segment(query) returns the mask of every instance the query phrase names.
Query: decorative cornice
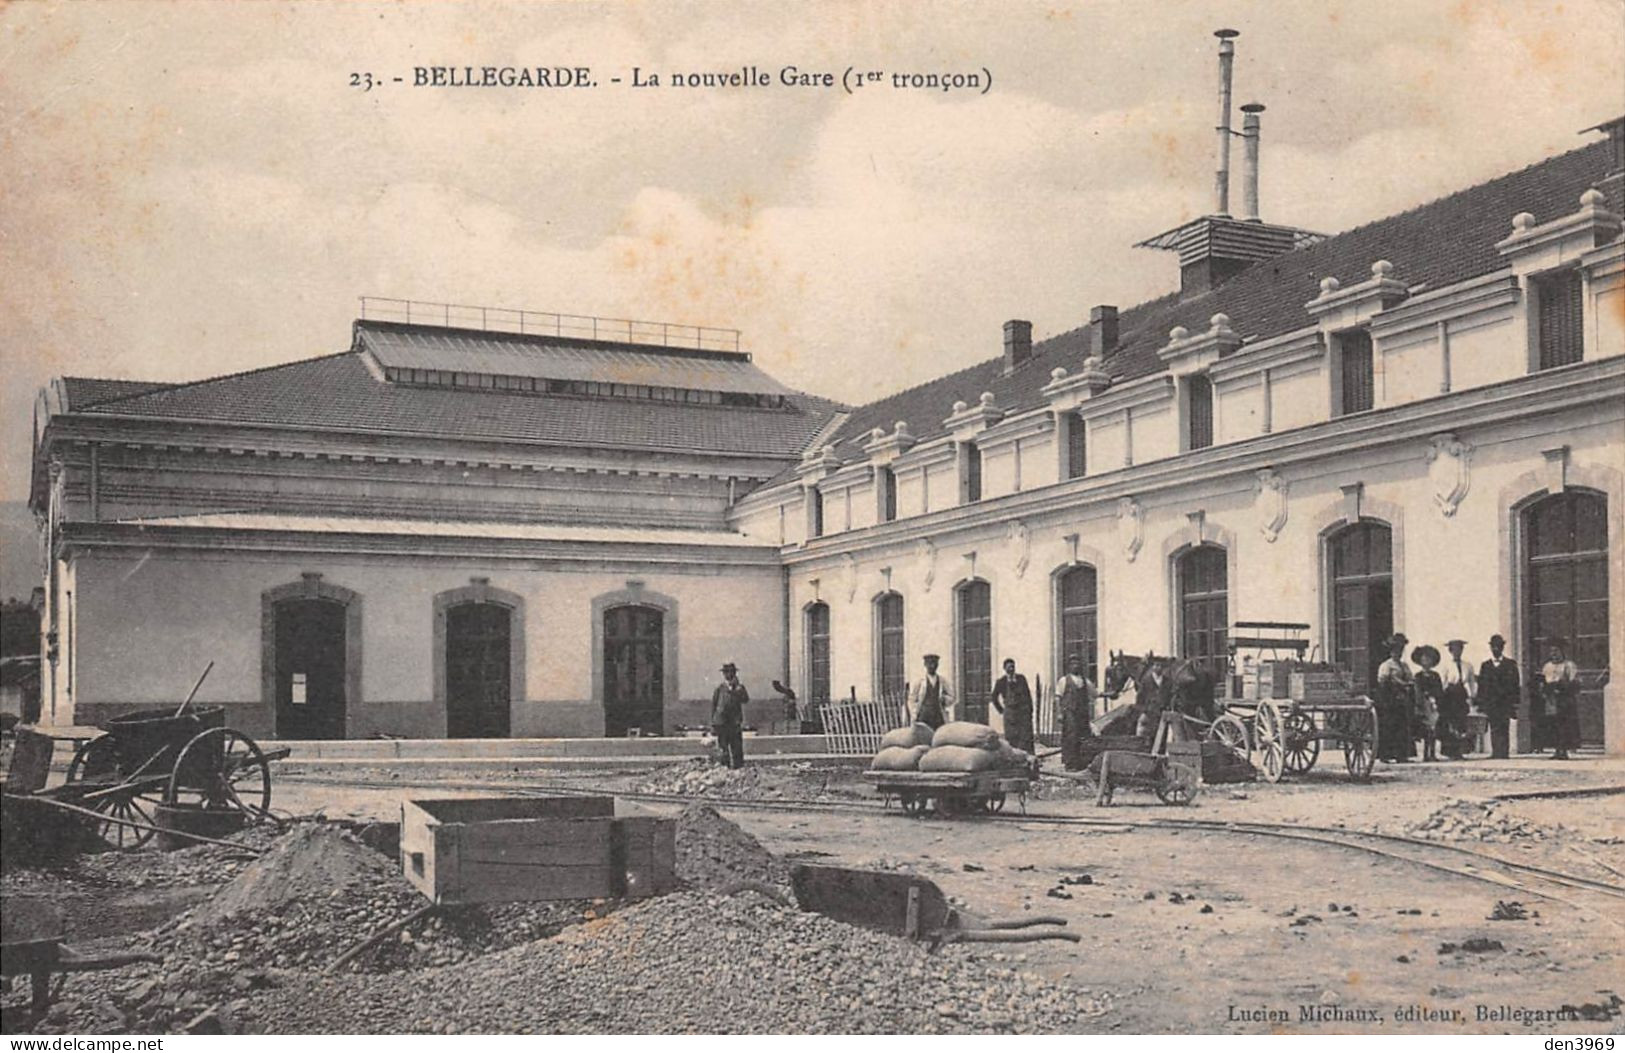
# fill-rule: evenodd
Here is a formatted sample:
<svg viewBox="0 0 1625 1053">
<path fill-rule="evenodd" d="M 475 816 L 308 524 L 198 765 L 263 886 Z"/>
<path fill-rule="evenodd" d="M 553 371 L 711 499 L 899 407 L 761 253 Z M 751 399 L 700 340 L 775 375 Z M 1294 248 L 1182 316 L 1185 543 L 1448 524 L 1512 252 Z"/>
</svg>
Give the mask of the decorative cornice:
<svg viewBox="0 0 1625 1053">
<path fill-rule="evenodd" d="M 816 482 L 824 476 L 832 473 L 842 467 L 844 463 L 836 453 L 835 444 L 828 444 L 814 450 L 809 450 L 795 468 L 795 474 L 806 482 Z"/>
<path fill-rule="evenodd" d="M 1177 326 L 1169 332 L 1169 342 L 1157 351 L 1158 357 L 1166 363 L 1206 357 L 1215 359 L 1225 357 L 1241 347 L 1243 340 L 1231 327 L 1229 315 L 1219 313 L 1212 316 L 1209 329 L 1201 333 L 1193 334 L 1185 327 Z"/>
<path fill-rule="evenodd" d="M 1053 427 L 1053 419 L 1048 409 L 1040 409 L 1004 419 L 1000 424 L 990 428 L 978 438 L 978 446 L 990 451 L 1023 439 L 1049 433 Z"/>
<path fill-rule="evenodd" d="M 1074 404 L 1079 400 L 1100 395 L 1112 385 L 1113 379 L 1099 356 L 1091 356 L 1085 359 L 1078 373 L 1070 375 L 1064 367 L 1057 367 L 1051 370 L 1051 379 L 1041 390 L 1041 394 L 1053 404 L 1062 403 Z"/>
<path fill-rule="evenodd" d="M 893 432 L 888 433 L 880 428 L 873 429 L 862 448 L 865 453 L 871 460 L 880 461 L 894 459 L 907 451 L 914 446 L 917 440 L 909 430 L 907 422 L 903 420 L 895 421 Z"/>
<path fill-rule="evenodd" d="M 1371 334 L 1379 340 L 1391 338 L 1401 333 L 1445 322 L 1463 320 L 1484 312 L 1515 304 L 1519 295 L 1516 277 L 1509 271 L 1500 271 L 1479 279 L 1443 290 L 1415 294 L 1405 302 L 1370 319 Z"/>
<path fill-rule="evenodd" d="M 995 397 L 992 392 L 983 392 L 975 406 L 967 405 L 963 400 L 954 402 L 951 414 L 943 422 L 943 426 L 959 441 L 965 441 L 1003 419 L 1005 413 L 996 406 Z"/>
<path fill-rule="evenodd" d="M 1325 354 L 1324 336 L 1318 327 L 1308 327 L 1269 340 L 1246 344 L 1237 352 L 1212 364 L 1209 368 L 1209 375 L 1215 384 L 1233 382 L 1268 369 L 1275 370 L 1306 362 L 1318 362 Z"/>
<path fill-rule="evenodd" d="M 1392 278 L 1394 267 L 1389 261 L 1379 259 L 1371 265 L 1371 279 L 1343 288 L 1335 277 L 1328 276 L 1321 281 L 1319 295 L 1305 305 L 1306 312 L 1323 324 L 1333 315 L 1339 323 L 1346 321 L 1356 324 L 1404 300 L 1408 294 L 1408 288 L 1404 283 Z"/>
<path fill-rule="evenodd" d="M 1126 408 L 1136 408 L 1152 405 L 1171 400 L 1175 393 L 1175 379 L 1167 373 L 1156 373 L 1130 381 L 1120 383 L 1101 395 L 1084 401 L 1076 410 L 1086 419 L 1094 419 L 1112 413 L 1119 413 Z"/>
<path fill-rule="evenodd" d="M 1580 196 L 1580 208 L 1575 212 L 1537 226 L 1534 216 L 1527 212 L 1518 213 L 1512 220 L 1512 234 L 1495 245 L 1502 255 L 1516 260 L 1534 253 L 1554 250 L 1564 256 L 1580 251 L 1593 249 L 1619 235 L 1622 228 L 1622 218 L 1605 208 L 1606 199 L 1602 193 L 1594 188 L 1589 188 Z"/>
</svg>

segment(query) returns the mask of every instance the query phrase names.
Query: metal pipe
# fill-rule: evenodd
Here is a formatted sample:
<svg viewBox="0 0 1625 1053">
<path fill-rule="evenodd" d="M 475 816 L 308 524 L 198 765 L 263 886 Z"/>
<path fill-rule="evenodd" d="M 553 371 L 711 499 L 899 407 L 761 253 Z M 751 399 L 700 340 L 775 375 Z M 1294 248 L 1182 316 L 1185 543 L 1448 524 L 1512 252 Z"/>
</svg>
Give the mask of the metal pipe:
<svg viewBox="0 0 1625 1053">
<path fill-rule="evenodd" d="M 1233 39 L 1240 34 L 1232 29 L 1220 29 L 1213 34 L 1220 40 L 1219 55 L 1219 120 L 1216 127 L 1218 139 L 1216 182 L 1216 215 L 1229 216 L 1229 177 L 1230 159 L 1232 84 L 1234 53 Z"/>
<path fill-rule="evenodd" d="M 1243 170 L 1243 202 L 1242 219 L 1256 221 L 1260 220 L 1259 199 L 1259 163 L 1261 114 L 1266 107 L 1259 103 L 1249 103 L 1241 107 L 1243 114 L 1244 165 Z"/>
</svg>

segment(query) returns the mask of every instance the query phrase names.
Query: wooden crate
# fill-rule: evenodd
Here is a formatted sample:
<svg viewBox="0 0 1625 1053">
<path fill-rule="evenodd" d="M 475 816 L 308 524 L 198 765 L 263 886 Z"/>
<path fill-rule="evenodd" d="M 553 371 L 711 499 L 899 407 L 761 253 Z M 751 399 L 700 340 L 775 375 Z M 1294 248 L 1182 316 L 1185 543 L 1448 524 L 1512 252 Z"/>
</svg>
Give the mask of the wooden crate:
<svg viewBox="0 0 1625 1053">
<path fill-rule="evenodd" d="M 582 796 L 415 800 L 402 805 L 401 860 L 406 879 L 437 904 L 457 904 L 603 898 L 646 898 L 675 890 L 675 820 L 650 816 L 617 816 L 614 798 Z"/>
<path fill-rule="evenodd" d="M 1284 699 L 1296 696 L 1290 695 L 1294 663 L 1286 661 L 1261 661 L 1258 668 L 1257 699 Z"/>
<path fill-rule="evenodd" d="M 1346 677 L 1338 671 L 1305 671 L 1291 673 L 1290 693 L 1289 697 L 1296 701 L 1306 703 L 1339 701 L 1348 697 L 1351 692 L 1351 687 Z"/>
</svg>

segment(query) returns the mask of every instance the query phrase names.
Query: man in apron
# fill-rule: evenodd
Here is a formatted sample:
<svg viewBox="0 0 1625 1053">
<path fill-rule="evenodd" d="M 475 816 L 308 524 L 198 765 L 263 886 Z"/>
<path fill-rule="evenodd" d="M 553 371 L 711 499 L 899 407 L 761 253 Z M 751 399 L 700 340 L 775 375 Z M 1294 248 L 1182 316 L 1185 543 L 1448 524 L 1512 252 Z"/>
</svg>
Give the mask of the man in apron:
<svg viewBox="0 0 1625 1053">
<path fill-rule="evenodd" d="M 913 722 L 926 724 L 935 730 L 953 719 L 953 694 L 948 681 L 937 673 L 940 657 L 935 654 L 926 654 L 923 659 L 926 672 L 924 676 L 912 686 L 910 693 L 909 714 Z"/>
<path fill-rule="evenodd" d="M 1063 767 L 1070 771 L 1080 770 L 1087 766 L 1085 760 L 1085 743 L 1094 737 L 1092 725 L 1095 696 L 1093 685 L 1086 678 L 1081 657 L 1074 654 L 1067 659 L 1065 672 L 1055 684 L 1056 711 L 1061 730 Z"/>
</svg>

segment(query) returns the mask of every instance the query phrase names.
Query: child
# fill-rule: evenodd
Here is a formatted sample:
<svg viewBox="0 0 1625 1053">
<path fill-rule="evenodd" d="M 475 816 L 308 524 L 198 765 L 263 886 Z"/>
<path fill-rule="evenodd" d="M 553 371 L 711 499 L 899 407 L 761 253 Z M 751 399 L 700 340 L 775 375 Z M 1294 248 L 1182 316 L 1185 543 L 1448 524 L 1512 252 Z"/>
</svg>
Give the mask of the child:
<svg viewBox="0 0 1625 1053">
<path fill-rule="evenodd" d="M 1436 669 L 1440 661 L 1440 652 L 1432 645 L 1422 645 L 1413 650 L 1411 657 L 1420 667 L 1414 678 L 1417 700 L 1417 722 L 1416 734 L 1422 738 L 1424 746 L 1423 761 L 1437 761 L 1437 748 L 1441 698 L 1443 694 L 1443 681 Z"/>
</svg>

